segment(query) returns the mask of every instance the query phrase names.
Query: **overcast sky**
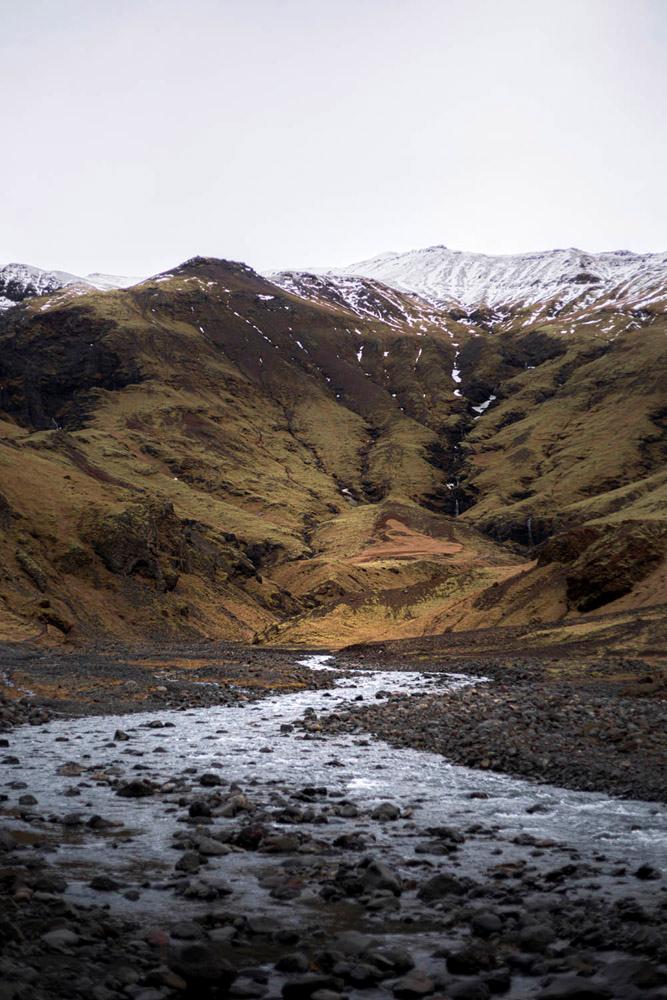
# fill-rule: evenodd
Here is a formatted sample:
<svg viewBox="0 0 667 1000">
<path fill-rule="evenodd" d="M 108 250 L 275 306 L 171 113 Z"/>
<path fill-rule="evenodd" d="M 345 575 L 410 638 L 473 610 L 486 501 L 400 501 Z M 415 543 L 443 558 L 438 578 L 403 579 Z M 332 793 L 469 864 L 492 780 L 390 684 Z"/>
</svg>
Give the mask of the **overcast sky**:
<svg viewBox="0 0 667 1000">
<path fill-rule="evenodd" d="M 594 250 L 626 248 L 642 251 L 667 249 L 667 0 L 112 0 L 0 0 L 0 91 L 2 95 L 0 175 L 0 264 L 15 260 L 82 273 L 94 270 L 133 275 L 154 273 L 197 253 L 244 260 L 258 268 L 345 264 L 382 252 L 442 243 L 452 248 L 496 253 L 573 246 Z"/>
</svg>

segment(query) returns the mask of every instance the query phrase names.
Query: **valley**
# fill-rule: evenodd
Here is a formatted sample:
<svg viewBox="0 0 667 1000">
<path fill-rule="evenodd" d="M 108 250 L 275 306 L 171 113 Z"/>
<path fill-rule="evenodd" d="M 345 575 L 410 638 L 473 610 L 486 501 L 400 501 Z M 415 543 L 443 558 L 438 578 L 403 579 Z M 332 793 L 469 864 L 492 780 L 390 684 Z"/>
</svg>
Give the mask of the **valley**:
<svg viewBox="0 0 667 1000">
<path fill-rule="evenodd" d="M 471 261 L 437 246 L 336 271 L 260 274 L 245 264 L 199 256 L 144 281 L 11 268 L 0 318 L 0 936 L 7 1000 L 163 1000 L 235 997 L 337 1000 L 347 997 L 467 1000 L 662 1000 L 665 989 L 667 539 L 665 354 L 667 271 L 660 255 L 584 255 L 577 251 Z"/>
</svg>

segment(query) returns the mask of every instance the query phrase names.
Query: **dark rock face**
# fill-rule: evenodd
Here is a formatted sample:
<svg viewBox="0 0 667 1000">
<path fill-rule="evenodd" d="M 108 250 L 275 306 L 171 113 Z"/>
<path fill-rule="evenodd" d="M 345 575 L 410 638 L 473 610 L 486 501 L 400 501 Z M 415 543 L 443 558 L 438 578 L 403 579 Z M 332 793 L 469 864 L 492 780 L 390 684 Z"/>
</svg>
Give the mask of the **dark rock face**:
<svg viewBox="0 0 667 1000">
<path fill-rule="evenodd" d="M 148 499 L 130 505 L 119 513 L 109 513 L 93 509 L 84 514 L 80 528 L 81 538 L 90 545 L 110 572 L 120 576 L 135 576 L 153 582 L 157 589 L 164 592 L 174 590 L 181 573 L 199 572 L 214 581 L 217 574 L 254 576 L 254 568 L 235 543 L 225 541 L 224 536 L 214 533 L 209 527 L 178 518 L 171 503 L 158 500 Z"/>
<path fill-rule="evenodd" d="M 6 317 L 0 336 L 0 408 L 33 429 L 80 428 L 95 401 L 95 392 L 99 390 L 115 391 L 141 381 L 143 376 L 139 366 L 130 354 L 123 357 L 107 338 L 115 328 L 113 321 L 94 317 L 85 307 L 48 311 L 30 324 L 24 315 Z"/>
<path fill-rule="evenodd" d="M 542 564 L 553 561 L 568 564 L 566 580 L 568 598 L 572 606 L 582 612 L 594 610 L 630 592 L 634 585 L 649 575 L 660 564 L 667 551 L 667 528 L 659 524 L 626 521 L 604 526 L 581 526 L 557 535 L 541 547 L 539 557 Z"/>
</svg>

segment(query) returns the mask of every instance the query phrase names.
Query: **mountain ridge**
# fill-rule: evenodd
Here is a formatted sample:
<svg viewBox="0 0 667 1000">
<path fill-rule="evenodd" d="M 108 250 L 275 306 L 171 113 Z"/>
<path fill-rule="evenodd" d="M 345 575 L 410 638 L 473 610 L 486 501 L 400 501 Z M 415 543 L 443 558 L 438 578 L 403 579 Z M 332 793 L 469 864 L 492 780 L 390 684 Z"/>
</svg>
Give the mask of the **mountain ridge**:
<svg viewBox="0 0 667 1000">
<path fill-rule="evenodd" d="M 503 255 L 494 255 L 453 251 L 441 244 L 403 253 L 382 255 L 341 268 L 330 269 L 332 274 L 359 275 L 382 281 L 391 286 L 415 292 L 435 304 L 455 302 L 463 308 L 516 306 L 558 300 L 561 306 L 572 306 L 581 303 L 602 307 L 616 293 L 615 302 L 629 303 L 633 297 L 640 307 L 649 304 L 654 294 L 664 297 L 667 289 L 667 252 L 641 254 L 630 251 L 613 251 L 594 254 L 574 248 Z M 623 287 L 632 283 L 632 289 Z"/>
</svg>

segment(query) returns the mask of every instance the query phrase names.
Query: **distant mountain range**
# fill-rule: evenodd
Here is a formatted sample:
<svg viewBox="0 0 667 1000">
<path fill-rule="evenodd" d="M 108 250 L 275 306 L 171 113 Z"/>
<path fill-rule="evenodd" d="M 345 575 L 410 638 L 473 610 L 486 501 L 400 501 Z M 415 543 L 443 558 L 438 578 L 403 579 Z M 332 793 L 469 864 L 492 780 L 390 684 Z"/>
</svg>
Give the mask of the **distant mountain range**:
<svg viewBox="0 0 667 1000">
<path fill-rule="evenodd" d="M 315 295 L 327 284 L 329 296 L 336 285 L 341 300 L 361 302 L 355 278 L 364 277 L 403 292 L 416 294 L 432 305 L 457 309 L 467 313 L 481 309 L 492 319 L 495 312 L 500 317 L 509 310 L 532 307 L 533 319 L 612 306 L 628 310 L 640 310 L 663 300 L 667 287 L 667 253 L 636 254 L 626 250 L 594 254 L 574 248 L 510 255 L 492 255 L 455 251 L 440 245 L 401 253 L 385 253 L 358 263 L 325 271 L 292 270 L 267 275 L 283 287 Z M 12 263 L 0 268 L 0 309 L 8 308 L 30 296 L 48 294 L 71 285 L 80 290 L 108 290 L 129 287 L 146 279 L 96 273 L 80 276 L 61 271 L 48 271 L 25 264 Z"/>
<path fill-rule="evenodd" d="M 512 255 L 491 255 L 453 251 L 444 246 L 434 246 L 405 253 L 387 253 L 342 269 L 339 273 L 369 277 L 394 287 L 415 292 L 435 304 L 454 303 L 468 310 L 482 306 L 496 308 L 556 304 L 560 307 L 577 305 L 600 306 L 611 303 L 639 308 L 664 295 L 667 282 L 667 253 L 637 254 L 626 251 L 590 253 L 573 248 Z"/>
<path fill-rule="evenodd" d="M 84 276 L 79 276 L 61 271 L 49 271 L 30 265 L 19 263 L 10 263 L 0 267 L 0 310 L 4 310 L 12 307 L 27 298 L 52 293 L 66 287 L 71 287 L 80 291 L 109 290 L 128 287 L 142 279 L 94 273 Z"/>
</svg>

